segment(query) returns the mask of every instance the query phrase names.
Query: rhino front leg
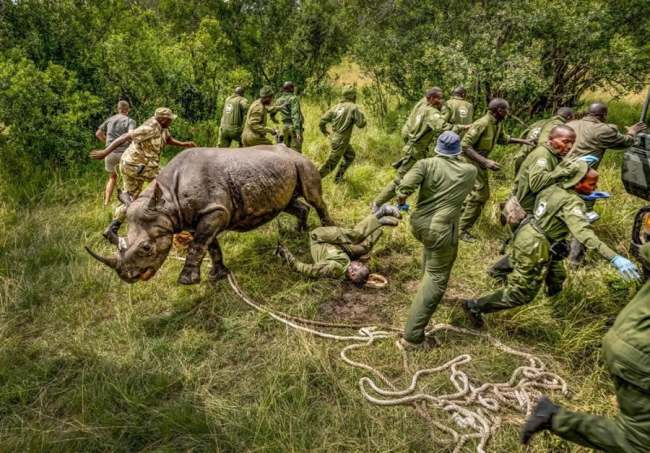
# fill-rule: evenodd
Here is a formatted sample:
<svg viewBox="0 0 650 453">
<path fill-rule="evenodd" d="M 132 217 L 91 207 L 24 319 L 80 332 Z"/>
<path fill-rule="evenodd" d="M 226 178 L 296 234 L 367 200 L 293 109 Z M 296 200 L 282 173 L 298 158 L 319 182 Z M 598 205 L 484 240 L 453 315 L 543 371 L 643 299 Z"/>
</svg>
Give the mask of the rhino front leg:
<svg viewBox="0 0 650 453">
<path fill-rule="evenodd" d="M 212 268 L 209 274 L 209 280 L 213 281 L 217 281 L 226 277 L 229 272 L 228 268 L 224 265 L 220 245 L 218 241 L 218 237 L 215 237 L 209 245 L 208 249 L 212 262 Z"/>
<path fill-rule="evenodd" d="M 184 266 L 178 279 L 178 283 L 187 285 L 200 283 L 200 266 L 208 248 L 208 245 L 215 241 L 217 234 L 227 226 L 228 222 L 228 214 L 220 209 L 211 213 L 205 214 L 199 221 L 194 234 L 194 238 L 189 247 Z"/>
</svg>

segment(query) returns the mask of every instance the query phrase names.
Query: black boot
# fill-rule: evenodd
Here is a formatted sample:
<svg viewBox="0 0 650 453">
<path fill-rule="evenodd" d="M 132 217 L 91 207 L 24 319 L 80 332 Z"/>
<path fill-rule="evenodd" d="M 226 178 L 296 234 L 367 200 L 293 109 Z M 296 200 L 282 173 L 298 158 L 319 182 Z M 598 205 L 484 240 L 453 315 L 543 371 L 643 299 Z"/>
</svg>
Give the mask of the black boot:
<svg viewBox="0 0 650 453">
<path fill-rule="evenodd" d="M 533 410 L 532 414 L 526 421 L 521 431 L 521 442 L 526 446 L 535 433 L 545 430 L 550 430 L 552 427 L 552 417 L 559 411 L 559 407 L 544 395 L 539 401 Z"/>
<path fill-rule="evenodd" d="M 118 220 L 113 220 L 107 227 L 104 231 L 103 235 L 109 242 L 113 244 L 117 244 L 118 238 L 118 234 L 121 224 L 122 226 L 122 221 Z"/>
<path fill-rule="evenodd" d="M 470 321 L 474 328 L 481 328 L 485 325 L 482 317 L 482 313 L 479 307 L 478 308 L 477 300 L 473 299 L 470 299 L 463 301 L 462 306 Z"/>
</svg>

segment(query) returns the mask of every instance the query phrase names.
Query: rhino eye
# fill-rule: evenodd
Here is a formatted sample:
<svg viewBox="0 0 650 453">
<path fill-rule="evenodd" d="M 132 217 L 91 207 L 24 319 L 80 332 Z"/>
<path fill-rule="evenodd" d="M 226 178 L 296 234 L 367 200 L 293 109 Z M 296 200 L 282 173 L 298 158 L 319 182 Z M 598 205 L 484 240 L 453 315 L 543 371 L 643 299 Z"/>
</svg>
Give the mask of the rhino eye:
<svg viewBox="0 0 650 453">
<path fill-rule="evenodd" d="M 152 245 L 149 243 L 144 243 L 138 248 L 138 253 L 142 255 L 143 256 L 151 255 L 152 254 L 154 249 Z"/>
</svg>

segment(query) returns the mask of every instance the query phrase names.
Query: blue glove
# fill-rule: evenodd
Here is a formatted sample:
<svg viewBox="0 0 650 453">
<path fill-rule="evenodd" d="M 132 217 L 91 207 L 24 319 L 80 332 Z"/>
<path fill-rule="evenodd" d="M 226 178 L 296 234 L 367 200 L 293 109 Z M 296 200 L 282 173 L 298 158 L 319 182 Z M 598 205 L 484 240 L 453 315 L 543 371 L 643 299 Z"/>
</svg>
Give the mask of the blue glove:
<svg viewBox="0 0 650 453">
<path fill-rule="evenodd" d="M 599 161 L 599 158 L 593 155 L 585 155 L 579 158 L 579 159 L 586 162 L 589 166 L 592 166 Z"/>
<path fill-rule="evenodd" d="M 408 212 L 410 207 L 411 206 L 407 203 L 405 202 L 403 203 L 397 205 L 397 206 L 400 211 L 404 212 Z"/>
<path fill-rule="evenodd" d="M 581 198 L 586 201 L 595 201 L 601 199 L 606 199 L 610 197 L 610 194 L 607 192 L 595 191 L 588 195 L 581 195 Z"/>
<path fill-rule="evenodd" d="M 625 280 L 629 280 L 640 281 L 641 277 L 635 264 L 626 258 L 620 255 L 616 255 L 611 261 L 611 264 L 616 268 Z"/>
</svg>

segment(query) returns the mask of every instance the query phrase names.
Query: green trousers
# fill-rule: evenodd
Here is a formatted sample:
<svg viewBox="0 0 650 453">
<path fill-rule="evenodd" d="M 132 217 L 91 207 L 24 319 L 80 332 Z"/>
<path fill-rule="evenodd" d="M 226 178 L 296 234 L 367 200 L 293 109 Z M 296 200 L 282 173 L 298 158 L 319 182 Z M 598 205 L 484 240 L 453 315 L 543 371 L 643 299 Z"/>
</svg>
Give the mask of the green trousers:
<svg viewBox="0 0 650 453">
<path fill-rule="evenodd" d="M 335 177 L 340 180 L 354 160 L 356 154 L 348 139 L 337 139 L 337 137 L 333 137 L 331 141 L 331 149 L 330 154 L 326 162 L 320 167 L 319 171 L 321 178 L 323 178 L 334 170 L 339 162 L 340 160 L 341 162 Z"/>
<path fill-rule="evenodd" d="M 417 292 L 409 310 L 408 318 L 404 330 L 404 338 L 411 343 L 421 343 L 425 338 L 425 329 L 443 296 L 446 289 L 450 274 L 457 255 L 458 242 L 457 235 L 457 226 L 433 222 L 427 226 L 413 226 L 413 233 L 418 240 L 423 243 L 423 275 Z"/>
<path fill-rule="evenodd" d="M 244 147 L 248 147 L 260 145 L 271 145 L 274 143 L 265 135 L 261 135 L 245 129 L 242 135 L 242 143 Z"/>
<path fill-rule="evenodd" d="M 284 123 L 282 129 L 283 141 L 286 146 L 298 152 L 302 153 L 302 142 L 298 141 L 296 132 L 292 124 L 288 123 Z"/>
<path fill-rule="evenodd" d="M 615 417 L 611 418 L 582 413 L 572 412 L 563 408 L 552 418 L 552 432 L 567 440 L 589 448 L 614 453 L 648 453 L 650 449 L 650 394 L 618 377 L 614 376 L 615 391 L 620 411 Z"/>
<path fill-rule="evenodd" d="M 476 164 L 478 170 L 473 189 L 467 197 L 465 201 L 459 225 L 460 231 L 469 231 L 474 225 L 480 216 L 484 206 L 489 199 L 490 193 L 488 173 L 487 169 L 483 168 Z"/>
<path fill-rule="evenodd" d="M 513 270 L 509 275 L 506 287 L 502 289 L 478 299 L 478 307 L 484 314 L 517 307 L 531 302 L 537 294 L 542 284 L 546 284 L 548 295 L 554 295 L 561 291 L 566 275 L 563 261 L 554 258 L 550 252 L 550 244 L 543 234 L 535 230 L 531 224 L 526 224 L 519 230 L 514 238 L 510 258 Z"/>
<path fill-rule="evenodd" d="M 219 133 L 218 147 L 223 148 L 230 147 L 233 141 L 237 142 L 238 146 L 241 147 L 242 143 L 241 134 L 242 134 L 241 130 L 235 130 L 220 128 Z"/>
<path fill-rule="evenodd" d="M 427 147 L 406 145 L 403 149 L 404 156 L 400 165 L 397 170 L 397 173 L 394 179 L 385 186 L 373 202 L 378 206 L 388 202 L 394 197 L 397 189 L 402 179 L 405 175 L 415 164 L 419 160 L 426 157 L 427 151 Z"/>
</svg>

